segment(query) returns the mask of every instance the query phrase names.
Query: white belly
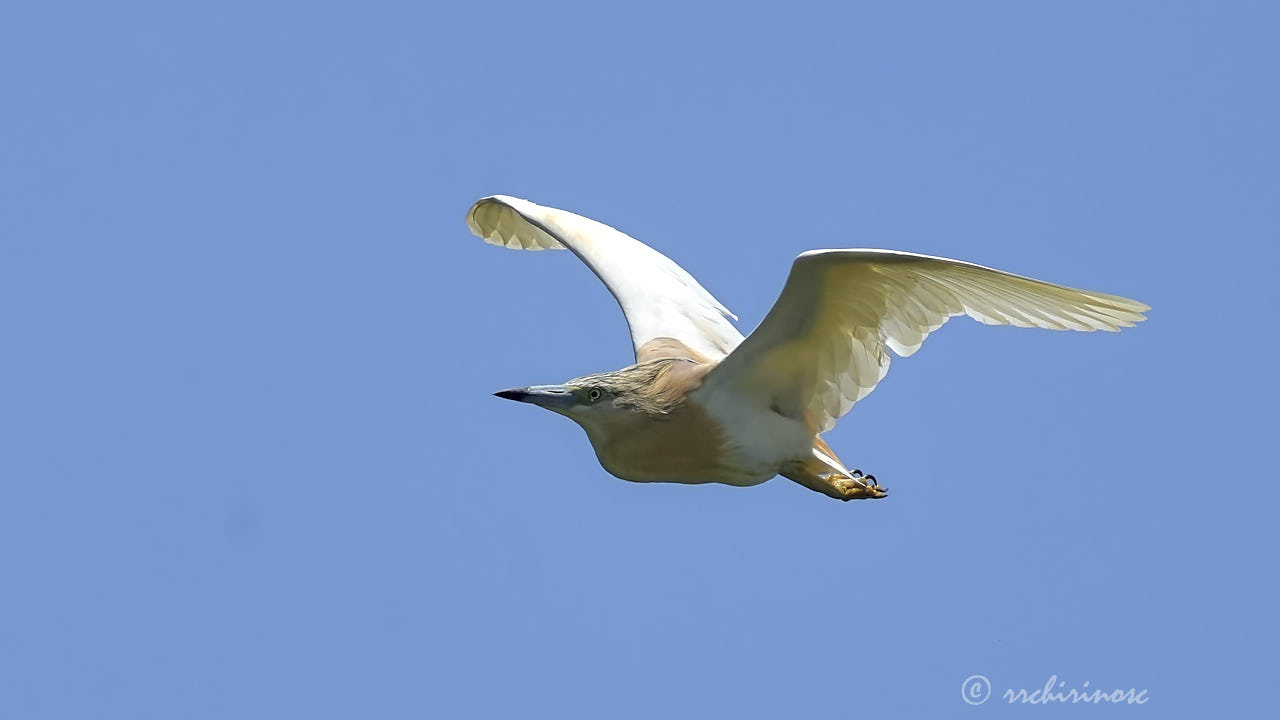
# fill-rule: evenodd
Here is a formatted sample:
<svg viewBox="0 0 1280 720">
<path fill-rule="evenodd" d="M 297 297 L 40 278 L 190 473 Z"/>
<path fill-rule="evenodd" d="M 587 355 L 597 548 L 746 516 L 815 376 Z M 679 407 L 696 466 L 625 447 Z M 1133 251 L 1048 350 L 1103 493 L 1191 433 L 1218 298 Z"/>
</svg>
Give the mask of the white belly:
<svg viewBox="0 0 1280 720">
<path fill-rule="evenodd" d="M 766 481 L 778 473 L 785 463 L 811 455 L 815 436 L 802 422 L 759 407 L 732 393 L 703 394 L 695 392 L 688 399 L 702 406 L 708 414 L 725 431 L 728 460 L 741 474 L 744 480 L 732 484 L 753 485 Z"/>
</svg>

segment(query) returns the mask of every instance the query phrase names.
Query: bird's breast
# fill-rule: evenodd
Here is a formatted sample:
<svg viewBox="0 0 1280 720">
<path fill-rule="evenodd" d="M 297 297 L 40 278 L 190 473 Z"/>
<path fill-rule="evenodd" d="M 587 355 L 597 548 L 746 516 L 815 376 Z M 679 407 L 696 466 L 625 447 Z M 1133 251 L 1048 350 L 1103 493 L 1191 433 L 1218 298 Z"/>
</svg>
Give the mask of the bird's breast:
<svg viewBox="0 0 1280 720">
<path fill-rule="evenodd" d="M 776 471 L 744 467 L 735 461 L 726 429 L 698 404 L 687 402 L 671 412 L 660 416 L 637 413 L 621 422 L 611 423 L 608 429 L 585 427 L 602 466 L 616 477 L 635 482 L 722 483 L 734 485 L 754 485 L 769 479 Z"/>
</svg>

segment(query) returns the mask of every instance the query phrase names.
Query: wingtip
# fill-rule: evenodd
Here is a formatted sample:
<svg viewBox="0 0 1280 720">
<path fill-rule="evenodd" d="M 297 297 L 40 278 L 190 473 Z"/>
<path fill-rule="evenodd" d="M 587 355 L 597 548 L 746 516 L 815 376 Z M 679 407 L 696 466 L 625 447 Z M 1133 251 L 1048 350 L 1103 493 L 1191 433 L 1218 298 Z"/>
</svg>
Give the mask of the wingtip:
<svg viewBox="0 0 1280 720">
<path fill-rule="evenodd" d="M 1125 314 L 1120 318 L 1126 322 L 1123 327 L 1130 327 L 1148 320 L 1146 313 L 1152 310 L 1150 306 L 1139 301 L 1127 298 L 1118 298 L 1124 302 L 1116 303 Z"/>
<path fill-rule="evenodd" d="M 475 224 L 474 217 L 478 210 L 487 205 L 492 204 L 499 204 L 509 206 L 513 206 L 513 201 L 517 203 L 530 203 L 526 200 L 522 200 L 509 195 L 495 194 L 480 198 L 473 203 L 469 208 L 466 214 L 466 219 L 469 226 L 475 231 Z"/>
<path fill-rule="evenodd" d="M 492 195 L 477 200 L 468 211 L 465 218 L 468 227 L 473 234 L 490 244 L 511 249 L 532 250 L 562 249 L 564 245 L 538 220 L 548 209 L 527 200 L 507 195 Z"/>
</svg>

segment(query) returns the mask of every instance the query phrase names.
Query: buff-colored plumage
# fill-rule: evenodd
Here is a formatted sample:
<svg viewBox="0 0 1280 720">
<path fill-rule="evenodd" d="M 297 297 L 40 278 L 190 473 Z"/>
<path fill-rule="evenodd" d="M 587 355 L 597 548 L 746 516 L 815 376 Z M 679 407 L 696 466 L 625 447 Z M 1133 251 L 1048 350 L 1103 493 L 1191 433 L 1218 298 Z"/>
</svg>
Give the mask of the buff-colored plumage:
<svg viewBox="0 0 1280 720">
<path fill-rule="evenodd" d="M 964 262 L 889 250 L 815 250 L 800 255 L 777 302 L 758 328 L 746 339 L 728 322 L 735 317 L 688 274 L 665 256 L 611 227 L 568 212 L 502 195 L 477 201 L 466 216 L 470 229 L 488 242 L 516 249 L 570 249 L 600 277 L 622 307 L 630 329 L 638 363 L 620 371 L 579 378 L 565 385 L 515 389 L 499 395 L 538 404 L 568 416 L 584 427 L 605 469 L 626 480 L 754 485 L 780 474 L 817 491 L 841 499 L 884 497 L 873 477 L 848 470 L 819 436 L 873 390 L 889 370 L 890 352 L 905 357 L 917 351 L 926 337 L 953 316 L 965 314 L 984 323 L 1083 331 L 1115 331 L 1144 320 L 1147 305 L 1121 297 L 1060 286 Z"/>
</svg>

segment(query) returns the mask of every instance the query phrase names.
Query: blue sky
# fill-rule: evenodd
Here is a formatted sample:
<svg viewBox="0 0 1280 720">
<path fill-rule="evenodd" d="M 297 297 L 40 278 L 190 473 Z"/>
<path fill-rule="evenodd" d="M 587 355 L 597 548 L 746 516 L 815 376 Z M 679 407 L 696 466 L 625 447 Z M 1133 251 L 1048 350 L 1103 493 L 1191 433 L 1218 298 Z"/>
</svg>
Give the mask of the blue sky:
<svg viewBox="0 0 1280 720">
<path fill-rule="evenodd" d="M 1046 716 L 1264 716 L 1272 706 L 1277 637 L 1275 339 L 1280 103 L 1274 90 L 1280 13 L 1268 3 L 788 3 L 770 7 L 501 3 L 27 4 L 0 9 L 0 238 L 0 313 L 5 335 L 0 412 L 0 716 L 15 718 L 665 717 Z M 1149 323 L 1120 335 L 1051 333 L 951 322 L 826 437 L 847 462 L 875 473 L 892 494 L 886 501 L 837 503 L 781 479 L 752 489 L 627 484 L 600 470 L 581 431 L 563 418 L 491 397 L 490 391 L 620 367 L 632 359 L 621 314 L 602 286 L 567 253 L 515 253 L 484 245 L 462 223 L 471 201 L 499 192 L 610 222 L 675 258 L 752 328 L 769 308 L 795 255 L 811 247 L 887 247 L 958 257 L 1058 282 L 1135 297 L 1154 306 Z M 1148 689 L 1147 705 L 1121 708 L 966 706 L 960 684 L 979 673 L 1000 693 L 1046 683 Z"/>
</svg>

